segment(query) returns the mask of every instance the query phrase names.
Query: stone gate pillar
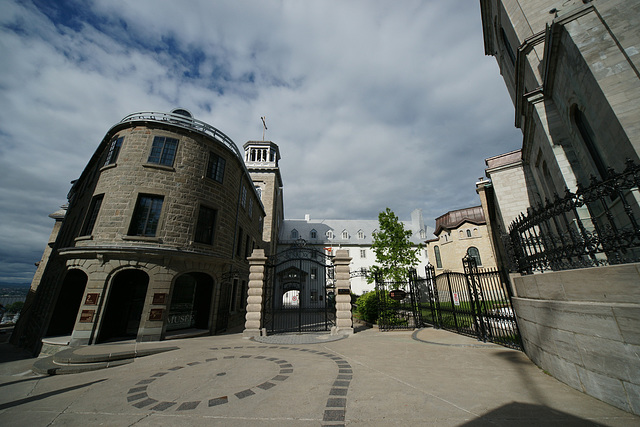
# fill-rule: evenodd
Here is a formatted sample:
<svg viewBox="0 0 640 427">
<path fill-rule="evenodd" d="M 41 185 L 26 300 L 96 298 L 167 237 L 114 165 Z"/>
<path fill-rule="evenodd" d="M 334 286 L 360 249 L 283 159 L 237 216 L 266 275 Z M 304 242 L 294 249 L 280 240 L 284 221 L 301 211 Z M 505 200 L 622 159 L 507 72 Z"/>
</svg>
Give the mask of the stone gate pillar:
<svg viewBox="0 0 640 427">
<path fill-rule="evenodd" d="M 263 305 L 264 272 L 267 259 L 263 249 L 254 249 L 251 255 L 248 259 L 250 265 L 249 270 L 250 272 L 249 277 L 245 327 L 243 334 L 244 338 L 256 337 L 261 335 L 261 324 Z"/>
<path fill-rule="evenodd" d="M 346 250 L 338 250 L 333 261 L 335 268 L 335 279 L 336 294 L 335 298 L 336 304 L 336 324 L 331 330 L 332 335 L 340 334 L 341 335 L 350 335 L 354 333 L 352 320 L 351 305 L 350 266 L 351 259 Z"/>
</svg>

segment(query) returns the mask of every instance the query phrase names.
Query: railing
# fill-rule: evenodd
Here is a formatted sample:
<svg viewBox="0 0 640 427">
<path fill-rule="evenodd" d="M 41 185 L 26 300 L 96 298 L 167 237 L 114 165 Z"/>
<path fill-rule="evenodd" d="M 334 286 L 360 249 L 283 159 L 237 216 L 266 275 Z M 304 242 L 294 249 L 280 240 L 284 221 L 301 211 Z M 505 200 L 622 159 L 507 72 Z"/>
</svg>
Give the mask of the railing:
<svg viewBox="0 0 640 427">
<path fill-rule="evenodd" d="M 198 132 L 215 139 L 221 143 L 236 155 L 247 176 L 250 175 L 244 160 L 244 158 L 234 141 L 221 131 L 214 127 L 202 121 L 176 113 L 156 112 L 149 111 L 147 112 L 138 112 L 130 114 L 121 120 L 115 127 L 124 123 L 140 121 L 147 122 L 153 122 L 167 124 Z M 262 199 L 258 196 L 257 191 L 253 186 L 250 186 L 260 204 L 262 205 Z"/>
<path fill-rule="evenodd" d="M 160 112 L 137 112 L 127 116 L 119 122 L 122 123 L 137 121 L 151 121 L 161 123 L 165 123 L 202 133 L 215 139 L 222 143 L 236 154 L 240 160 L 243 160 L 243 156 L 234 142 L 222 132 L 214 127 L 202 121 L 179 114 Z"/>
<path fill-rule="evenodd" d="M 586 187 L 579 185 L 575 194 L 567 189 L 563 198 L 556 194 L 553 201 L 548 200 L 545 204 L 530 208 L 513 221 L 509 227 L 509 234 L 505 238 L 506 248 L 509 255 L 512 270 L 528 275 L 535 271 L 560 270 L 635 262 L 640 261 L 640 230 L 638 218 L 640 218 L 640 165 L 636 165 L 633 161 L 627 159 L 625 171 L 617 173 L 609 167 L 607 178 L 601 181 L 592 176 L 590 185 Z"/>
</svg>

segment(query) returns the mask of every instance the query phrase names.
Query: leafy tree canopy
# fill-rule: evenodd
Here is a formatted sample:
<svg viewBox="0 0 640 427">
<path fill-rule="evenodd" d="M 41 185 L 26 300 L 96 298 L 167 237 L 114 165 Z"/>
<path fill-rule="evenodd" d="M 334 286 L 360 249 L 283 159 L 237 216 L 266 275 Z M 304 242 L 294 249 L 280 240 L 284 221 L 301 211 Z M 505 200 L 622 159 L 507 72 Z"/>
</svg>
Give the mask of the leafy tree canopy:
<svg viewBox="0 0 640 427">
<path fill-rule="evenodd" d="M 386 208 L 387 209 L 379 214 L 379 231 L 373 233 L 373 241 L 372 248 L 376 255 L 376 265 L 372 267 L 372 273 L 380 273 L 383 279 L 398 282 L 406 282 L 408 275 L 408 271 L 418 265 L 418 252 L 422 245 L 414 246 L 410 239 L 412 232 L 404 229 L 404 225 L 390 209 Z M 369 282 L 373 282 L 373 277 L 369 277 Z"/>
</svg>

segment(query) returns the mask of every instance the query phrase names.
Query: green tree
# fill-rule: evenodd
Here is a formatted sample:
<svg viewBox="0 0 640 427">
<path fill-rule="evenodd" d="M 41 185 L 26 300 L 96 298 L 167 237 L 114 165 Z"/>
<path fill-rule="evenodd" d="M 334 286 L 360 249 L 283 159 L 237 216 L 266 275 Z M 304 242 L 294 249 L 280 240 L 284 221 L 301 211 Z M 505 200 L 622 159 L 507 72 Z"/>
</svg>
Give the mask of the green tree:
<svg viewBox="0 0 640 427">
<path fill-rule="evenodd" d="M 379 231 L 373 233 L 373 239 L 372 248 L 376 255 L 376 265 L 372 267 L 372 273 L 379 272 L 384 280 L 389 280 L 397 282 L 405 282 L 407 279 L 408 271 L 418 265 L 419 262 L 417 253 L 421 249 L 421 245 L 414 246 L 410 239 L 412 232 L 404 229 L 404 225 L 390 209 L 386 208 L 387 209 L 379 214 Z M 369 282 L 373 282 L 373 277 L 369 276 Z"/>
<path fill-rule="evenodd" d="M 24 305 L 24 301 L 17 301 L 12 304 L 8 305 L 6 308 L 6 312 L 9 313 L 17 313 L 21 311 Z"/>
</svg>

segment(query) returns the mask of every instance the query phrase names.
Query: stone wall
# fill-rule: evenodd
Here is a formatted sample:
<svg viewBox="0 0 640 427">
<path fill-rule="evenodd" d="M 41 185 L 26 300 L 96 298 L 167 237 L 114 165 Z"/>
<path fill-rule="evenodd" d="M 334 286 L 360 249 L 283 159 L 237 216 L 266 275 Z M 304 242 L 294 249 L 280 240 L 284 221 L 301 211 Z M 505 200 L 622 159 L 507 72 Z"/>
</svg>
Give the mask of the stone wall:
<svg viewBox="0 0 640 427">
<path fill-rule="evenodd" d="M 521 212 L 526 212 L 527 207 L 531 206 L 529 190 L 529 186 L 520 156 L 520 150 L 514 152 L 486 159 L 487 167 L 486 174 L 491 180 L 495 189 L 495 197 L 500 216 L 506 228 Z"/>
<path fill-rule="evenodd" d="M 640 415 L 640 263 L 554 272 L 524 276 L 514 275 L 512 281 L 515 293 L 513 303 L 526 353 L 540 367 L 568 385 L 615 406 Z"/>
<path fill-rule="evenodd" d="M 480 268 L 493 268 L 497 267 L 491 240 L 485 224 L 478 225 L 468 222 L 464 222 L 456 228 L 451 230 L 450 235 L 446 229 L 440 233 L 438 241 L 427 241 L 426 248 L 430 262 L 436 269 L 436 275 L 446 270 L 460 272 L 464 272 L 462 260 L 466 255 L 469 247 L 476 247 L 480 253 L 481 263 Z M 435 245 L 439 247 L 442 266 L 438 269 L 434 249 Z M 472 237 L 467 237 L 466 230 L 470 230 Z M 447 240 L 443 239 L 445 234 L 447 234 Z"/>
<path fill-rule="evenodd" d="M 137 246 L 141 244 L 195 250 L 217 256 L 231 256 L 237 243 L 234 231 L 238 225 L 256 241 L 262 241 L 259 229 L 260 217 L 263 213 L 254 191 L 252 183 L 244 171 L 240 159 L 216 141 L 202 135 L 185 132 L 178 128 L 165 127 L 150 124 L 120 130 L 113 137 L 125 137 L 116 163 L 99 168 L 96 187 L 92 195 L 104 194 L 102 206 L 91 236 L 76 241 L 76 246 L 83 247 L 116 244 L 120 246 Z M 156 237 L 151 239 L 127 236 L 138 194 L 151 194 L 165 196 Z M 154 136 L 165 136 L 179 139 L 174 165 L 170 167 L 146 163 Z M 195 227 L 200 204 L 217 211 L 214 245 L 202 245 L 194 242 Z M 222 184 L 205 176 L 210 151 L 227 160 Z M 247 198 L 244 208 L 238 204 L 242 185 L 246 188 Z M 248 208 L 251 203 L 251 213 Z"/>
<path fill-rule="evenodd" d="M 172 297 L 173 286 L 177 277 L 184 273 L 195 272 L 203 272 L 211 276 L 215 285 L 210 303 L 209 332 L 213 335 L 217 323 L 218 307 L 221 282 L 220 278 L 226 271 L 223 261 L 207 257 L 190 256 L 183 254 L 171 254 L 159 252 L 149 252 L 143 255 L 136 251 L 122 249 L 99 254 L 88 251 L 68 250 L 61 253 L 62 257 L 67 258 L 66 265 L 69 270 L 78 269 L 87 274 L 88 280 L 71 339 L 71 345 L 83 345 L 96 343 L 102 326 L 101 321 L 105 315 L 106 306 L 113 279 L 120 272 L 130 269 L 140 270 L 150 276 L 137 337 L 137 341 L 155 341 L 164 339 L 167 326 L 166 322 Z M 231 313 L 230 324 L 239 323 L 245 314 L 240 303 L 237 310 Z M 154 301 L 154 295 L 164 295 L 162 302 Z M 152 309 L 160 314 L 160 318 L 152 318 Z M 93 298 L 87 298 L 90 293 Z M 82 320 L 83 312 L 86 318 Z M 236 292 L 240 292 L 239 287 Z"/>
</svg>

